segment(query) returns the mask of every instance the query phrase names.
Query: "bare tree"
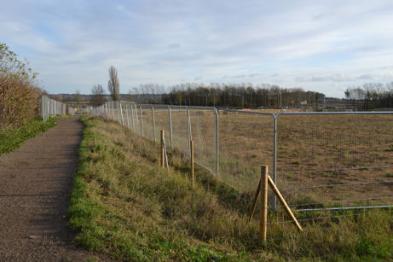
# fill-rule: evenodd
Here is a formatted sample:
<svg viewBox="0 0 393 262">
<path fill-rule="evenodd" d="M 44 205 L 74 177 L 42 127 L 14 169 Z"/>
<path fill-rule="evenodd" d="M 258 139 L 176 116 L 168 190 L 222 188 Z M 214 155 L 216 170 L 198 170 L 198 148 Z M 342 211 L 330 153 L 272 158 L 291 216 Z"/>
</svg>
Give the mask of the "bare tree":
<svg viewBox="0 0 393 262">
<path fill-rule="evenodd" d="M 112 100 L 116 101 L 119 100 L 120 94 L 120 87 L 117 70 L 114 66 L 111 66 L 109 69 L 109 75 L 108 88 L 110 95 L 111 93 Z"/>
<path fill-rule="evenodd" d="M 103 85 L 98 84 L 98 85 L 93 86 L 92 91 L 92 96 L 91 103 L 92 105 L 97 106 L 101 105 L 105 103 L 104 90 L 102 86 Z"/>
</svg>

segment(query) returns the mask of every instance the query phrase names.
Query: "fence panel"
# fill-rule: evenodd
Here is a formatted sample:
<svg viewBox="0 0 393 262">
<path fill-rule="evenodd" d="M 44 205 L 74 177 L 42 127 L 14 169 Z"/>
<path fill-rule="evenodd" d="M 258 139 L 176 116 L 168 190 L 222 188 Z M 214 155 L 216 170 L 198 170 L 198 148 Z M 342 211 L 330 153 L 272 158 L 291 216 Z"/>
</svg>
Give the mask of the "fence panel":
<svg viewBox="0 0 393 262">
<path fill-rule="evenodd" d="M 288 198 L 291 206 L 301 210 L 315 208 L 345 206 L 383 205 L 388 203 L 393 204 L 393 114 L 281 114 L 278 119 L 278 162 L 277 179 L 278 185 Z"/>
<path fill-rule="evenodd" d="M 154 105 L 154 115 L 155 125 L 154 132 L 156 141 L 159 142 L 160 140 L 160 130 L 164 130 L 165 134 L 165 140 L 168 147 L 169 145 L 170 130 L 169 125 L 170 125 L 169 118 L 169 113 L 168 106 L 160 105 Z"/>
<path fill-rule="evenodd" d="M 45 120 L 47 120 L 50 116 L 63 115 L 67 114 L 66 106 L 65 104 L 50 98 L 45 95 L 41 97 L 41 105 L 40 109 L 41 113 L 41 117 Z"/>
<path fill-rule="evenodd" d="M 190 138 L 195 142 L 195 162 L 205 168 L 225 182 L 241 192 L 254 192 L 258 183 L 261 165 L 268 165 L 270 175 L 275 178 L 278 186 L 288 200 L 290 206 L 298 210 L 335 207 L 378 206 L 393 204 L 393 113 L 283 113 L 277 114 L 232 110 L 218 110 L 207 107 L 190 107 L 159 105 L 139 105 L 131 103 L 123 103 L 120 111 L 119 103 L 109 102 L 100 111 L 148 139 L 158 143 L 160 139 L 160 130 L 165 130 L 167 147 L 175 149 L 188 157 L 190 153 Z"/>
<path fill-rule="evenodd" d="M 188 157 L 190 154 L 190 146 L 189 142 L 190 136 L 190 130 L 188 116 L 188 111 L 186 107 L 171 107 L 172 132 L 172 148 L 177 149 Z"/>
<path fill-rule="evenodd" d="M 154 124 L 155 119 L 153 116 L 154 110 L 152 106 L 150 105 L 141 105 L 140 108 L 140 113 L 142 121 L 143 128 L 142 131 L 142 136 L 152 141 L 155 141 L 155 122 Z"/>
<path fill-rule="evenodd" d="M 208 170 L 213 174 L 217 174 L 218 172 L 217 167 L 218 155 L 216 150 L 217 143 L 216 134 L 217 136 L 216 127 L 216 111 L 212 108 L 190 108 L 188 113 L 189 119 L 189 130 L 192 139 L 194 143 L 194 149 L 195 161 L 201 166 Z"/>
<path fill-rule="evenodd" d="M 251 112 L 237 111 L 220 111 L 219 118 L 220 168 L 220 176 L 224 182 L 243 192 L 252 192 L 256 190 L 260 175 L 260 165 L 267 165 L 272 169 L 273 163 L 273 125 L 274 123 L 272 114 L 260 114 Z"/>
</svg>

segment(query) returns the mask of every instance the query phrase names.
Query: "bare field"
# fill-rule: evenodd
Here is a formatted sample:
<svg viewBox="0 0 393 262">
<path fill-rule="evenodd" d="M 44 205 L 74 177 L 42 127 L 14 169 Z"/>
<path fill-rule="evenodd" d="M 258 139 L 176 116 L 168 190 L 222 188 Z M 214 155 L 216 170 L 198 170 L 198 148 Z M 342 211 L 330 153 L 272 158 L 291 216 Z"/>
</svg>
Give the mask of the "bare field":
<svg viewBox="0 0 393 262">
<path fill-rule="evenodd" d="M 277 184 L 290 199 L 293 205 L 307 206 L 320 204 L 327 205 L 379 204 L 393 203 L 393 116 L 375 115 L 362 116 L 358 115 L 339 115 L 297 116 L 281 115 L 278 120 Z M 256 184 L 256 180 L 251 174 L 258 174 L 258 166 L 262 164 L 272 165 L 273 143 L 273 122 L 270 117 L 262 116 L 225 114 L 220 118 L 221 122 L 220 128 L 223 178 L 228 174 L 239 179 L 227 178 L 234 186 L 243 180 L 250 180 L 245 185 L 244 190 L 252 190 Z"/>
</svg>

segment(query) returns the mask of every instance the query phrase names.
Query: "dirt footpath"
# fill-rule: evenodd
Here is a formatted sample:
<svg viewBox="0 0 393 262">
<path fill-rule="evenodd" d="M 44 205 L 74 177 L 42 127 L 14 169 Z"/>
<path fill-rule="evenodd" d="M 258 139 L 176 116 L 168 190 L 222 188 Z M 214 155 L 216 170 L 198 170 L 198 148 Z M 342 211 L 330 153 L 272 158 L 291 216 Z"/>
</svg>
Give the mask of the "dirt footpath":
<svg viewBox="0 0 393 262">
<path fill-rule="evenodd" d="M 89 253 L 71 244 L 73 235 L 67 227 L 66 212 L 74 174 L 78 161 L 78 150 L 82 133 L 82 124 L 76 119 L 60 120 L 56 127 L 50 129 L 45 133 L 26 142 L 17 150 L 6 155 L 0 156 L 0 261 L 85 261 L 90 257 Z"/>
</svg>

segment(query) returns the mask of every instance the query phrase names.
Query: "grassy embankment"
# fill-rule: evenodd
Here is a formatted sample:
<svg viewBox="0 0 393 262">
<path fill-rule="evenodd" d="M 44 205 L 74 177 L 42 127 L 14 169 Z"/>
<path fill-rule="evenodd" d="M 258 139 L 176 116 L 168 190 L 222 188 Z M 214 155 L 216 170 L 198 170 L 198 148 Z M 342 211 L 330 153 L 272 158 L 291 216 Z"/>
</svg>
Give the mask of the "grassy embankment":
<svg viewBox="0 0 393 262">
<path fill-rule="evenodd" d="M 195 188 L 191 187 L 187 174 L 188 168 L 177 154 L 170 155 L 172 169 L 168 171 L 158 167 L 158 150 L 157 146 L 133 134 L 129 131 L 112 122 L 106 122 L 102 120 L 85 118 L 84 135 L 80 151 L 80 166 L 75 179 L 69 212 L 71 225 L 78 233 L 76 241 L 88 249 L 103 252 L 117 259 L 133 261 L 203 261 L 220 260 L 231 261 L 270 260 L 274 261 L 287 260 L 328 260 L 332 261 L 353 260 L 368 260 L 372 261 L 393 259 L 393 221 L 391 212 L 375 211 L 360 214 L 348 213 L 343 218 L 327 219 L 321 223 L 311 222 L 304 226 L 304 233 L 298 233 L 292 224 L 270 225 L 268 235 L 268 243 L 262 245 L 258 238 L 258 223 L 256 219 L 248 223 L 247 213 L 252 196 L 240 193 L 197 169 L 198 182 Z"/>
<path fill-rule="evenodd" d="M 0 155 L 6 153 L 10 152 L 15 149 L 19 147 L 24 141 L 37 135 L 56 125 L 56 118 L 50 118 L 46 121 L 35 119 L 30 121 L 18 128 L 11 128 L 0 130 Z"/>
</svg>

